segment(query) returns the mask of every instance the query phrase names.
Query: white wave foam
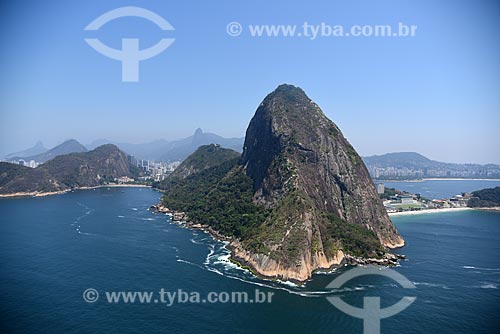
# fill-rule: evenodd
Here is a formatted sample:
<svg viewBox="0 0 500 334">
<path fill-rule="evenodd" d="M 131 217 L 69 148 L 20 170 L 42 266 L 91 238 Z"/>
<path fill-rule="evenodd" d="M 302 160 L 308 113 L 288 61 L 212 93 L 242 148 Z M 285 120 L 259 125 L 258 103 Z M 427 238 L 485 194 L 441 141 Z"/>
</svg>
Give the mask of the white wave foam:
<svg viewBox="0 0 500 334">
<path fill-rule="evenodd" d="M 500 268 L 485 268 L 470 266 L 462 266 L 462 268 L 467 269 L 483 270 L 488 271 L 500 271 Z"/>
<path fill-rule="evenodd" d="M 179 258 L 177 258 L 176 261 L 182 263 L 188 264 L 199 268 L 201 269 L 205 269 L 203 267 L 198 264 L 192 262 Z"/>
<path fill-rule="evenodd" d="M 315 298 L 322 297 L 329 294 L 335 294 L 365 290 L 367 286 L 360 286 L 329 290 L 311 291 L 305 290 L 306 285 L 298 285 L 290 281 L 258 278 L 247 269 L 241 267 L 230 260 L 231 252 L 227 249 L 228 241 L 217 241 L 211 237 L 201 238 L 197 237 L 199 233 L 193 233 L 193 238 L 189 239 L 191 243 L 196 244 L 208 245 L 209 251 L 202 265 L 197 264 L 177 257 L 176 261 L 194 266 L 225 277 L 261 287 L 277 290 L 281 290 L 296 295 L 309 298 Z M 329 274 L 334 272 L 338 269 L 335 268 L 330 271 L 319 274 Z M 175 226 L 180 226 L 181 224 L 176 223 Z M 243 277 L 243 273 L 249 277 Z M 239 274 L 233 270 L 238 270 Z M 208 235 L 209 232 L 203 231 Z"/>
<path fill-rule="evenodd" d="M 287 280 L 288 281 L 284 281 L 277 279 L 276 282 L 292 287 L 298 287 L 300 286 L 292 282 Z"/>
<path fill-rule="evenodd" d="M 315 275 L 328 275 L 333 273 L 339 268 L 332 268 L 331 270 L 327 271 L 319 270 L 314 272 Z"/>
<path fill-rule="evenodd" d="M 433 287 L 445 289 L 450 289 L 449 287 L 443 284 L 432 283 L 426 282 L 413 282 L 414 285 L 419 286 L 419 285 L 422 286 Z"/>
<path fill-rule="evenodd" d="M 190 239 L 190 240 L 193 244 L 202 245 L 203 245 L 203 242 L 199 242 L 197 241 L 193 238 Z"/>
<path fill-rule="evenodd" d="M 223 265 L 226 270 L 236 270 L 247 273 L 247 274 L 252 275 L 254 275 L 247 269 L 243 268 L 230 260 L 230 253 L 226 255 L 218 256 L 216 261 L 212 263 L 215 264 L 219 264 Z"/>
<path fill-rule="evenodd" d="M 486 283 L 482 285 L 481 284 L 480 288 L 485 289 L 498 289 L 498 285 L 495 283 Z"/>
<path fill-rule="evenodd" d="M 206 265 L 210 263 L 210 257 L 214 254 L 215 250 L 215 246 L 213 245 L 209 245 L 209 249 L 210 249 L 209 253 L 208 253 L 204 262 L 205 266 Z"/>
</svg>

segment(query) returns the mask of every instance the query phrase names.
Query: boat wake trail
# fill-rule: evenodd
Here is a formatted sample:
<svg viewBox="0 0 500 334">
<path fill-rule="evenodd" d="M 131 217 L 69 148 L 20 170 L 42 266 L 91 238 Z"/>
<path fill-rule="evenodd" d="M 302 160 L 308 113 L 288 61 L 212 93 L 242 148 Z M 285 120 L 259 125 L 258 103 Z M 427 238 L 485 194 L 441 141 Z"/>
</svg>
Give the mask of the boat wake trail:
<svg viewBox="0 0 500 334">
<path fill-rule="evenodd" d="M 92 209 L 84 204 L 77 202 L 76 204 L 81 207 L 85 210 L 84 214 L 81 215 L 75 219 L 71 225 L 74 226 L 78 226 L 76 227 L 76 231 L 78 234 L 85 235 L 92 235 L 94 234 L 82 232 L 81 229 L 81 221 L 85 218 L 92 214 L 94 211 L 94 209 Z"/>
</svg>

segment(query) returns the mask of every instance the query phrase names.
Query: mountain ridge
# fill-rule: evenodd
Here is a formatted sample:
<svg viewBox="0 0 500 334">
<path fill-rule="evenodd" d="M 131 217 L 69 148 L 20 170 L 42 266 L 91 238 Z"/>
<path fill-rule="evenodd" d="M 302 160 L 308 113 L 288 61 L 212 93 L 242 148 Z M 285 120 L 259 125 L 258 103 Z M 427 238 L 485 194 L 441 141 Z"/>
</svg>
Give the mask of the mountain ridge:
<svg viewBox="0 0 500 334">
<path fill-rule="evenodd" d="M 37 141 L 35 145 L 34 146 L 24 150 L 12 153 L 5 155 L 4 159 L 9 159 L 17 157 L 22 158 L 23 158 L 40 154 L 46 152 L 48 149 L 44 147 L 43 143 L 41 141 Z"/>
<path fill-rule="evenodd" d="M 18 160 L 22 159 L 26 161 L 34 160 L 39 163 L 44 163 L 58 156 L 71 153 L 76 153 L 87 152 L 87 148 L 80 143 L 74 139 L 69 139 L 58 145 L 42 153 L 36 155 L 21 157 L 14 157 L 8 160 Z"/>
<path fill-rule="evenodd" d="M 135 167 L 130 165 L 126 155 L 113 145 L 107 144 L 88 152 L 72 153 L 58 156 L 35 168 L 31 168 L 5 162 L 0 162 L 0 195 L 11 196 L 15 194 L 25 195 L 51 193 L 65 191 L 82 187 L 92 187 L 102 185 L 117 178 L 126 176 L 130 177 L 135 175 L 139 172 Z"/>
<path fill-rule="evenodd" d="M 105 139 L 97 140 L 90 144 L 88 148 L 92 148 L 97 144 L 101 145 L 105 143 L 110 143 L 117 146 L 126 153 L 132 155 L 138 159 L 161 161 L 171 162 L 184 160 L 188 156 L 196 150 L 199 146 L 211 144 L 218 144 L 225 148 L 232 149 L 241 152 L 243 144 L 243 138 L 226 138 L 213 133 L 205 132 L 199 127 L 192 135 L 188 137 L 170 141 L 162 139 L 139 144 L 120 143 Z"/>
</svg>

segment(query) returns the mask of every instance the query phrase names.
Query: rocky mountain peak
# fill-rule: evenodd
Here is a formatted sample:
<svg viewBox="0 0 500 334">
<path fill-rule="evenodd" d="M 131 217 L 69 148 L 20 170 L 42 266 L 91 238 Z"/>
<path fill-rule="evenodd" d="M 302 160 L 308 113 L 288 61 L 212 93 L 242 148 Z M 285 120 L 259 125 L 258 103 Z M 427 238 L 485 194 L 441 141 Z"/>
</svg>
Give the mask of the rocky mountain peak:
<svg viewBox="0 0 500 334">
<path fill-rule="evenodd" d="M 318 105 L 308 98 L 302 89 L 291 85 L 280 85 L 276 90 L 267 96 L 258 108 L 247 130 L 242 159 L 247 174 L 254 182 L 255 202 L 271 208 L 277 206 L 292 193 L 297 192 L 304 196 L 312 205 L 315 211 L 333 214 L 345 222 L 363 226 L 375 232 L 382 244 L 389 246 L 402 245 L 402 240 L 390 221 L 376 192 L 372 181 L 362 160 L 335 124 L 327 118 Z"/>
<path fill-rule="evenodd" d="M 225 159 L 217 154 L 215 147 L 204 147 L 189 157 L 180 169 L 188 172 L 184 178 L 169 177 L 163 201 L 167 207 L 187 213 L 188 217 L 199 224 L 206 224 L 229 239 L 233 258 L 239 263 L 249 266 L 262 276 L 304 281 L 309 278 L 314 270 L 339 265 L 345 260 L 354 257 L 373 258 L 378 262 L 385 252 L 384 246 L 390 248 L 402 246 L 404 242 L 391 222 L 375 189 L 374 185 L 362 160 L 338 128 L 300 88 L 290 85 L 281 85 L 267 96 L 258 107 L 247 129 L 243 152 L 238 163 L 234 153 Z M 214 166 L 209 162 L 216 160 L 224 163 Z"/>
</svg>

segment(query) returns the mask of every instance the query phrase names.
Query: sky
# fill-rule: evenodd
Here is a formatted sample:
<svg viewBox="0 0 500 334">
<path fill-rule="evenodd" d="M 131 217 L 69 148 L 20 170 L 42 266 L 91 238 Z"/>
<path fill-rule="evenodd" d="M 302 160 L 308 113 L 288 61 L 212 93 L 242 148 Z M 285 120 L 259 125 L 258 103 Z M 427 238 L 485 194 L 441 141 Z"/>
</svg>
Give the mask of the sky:
<svg viewBox="0 0 500 334">
<path fill-rule="evenodd" d="M 361 156 L 401 151 L 416 151 L 432 159 L 448 162 L 500 163 L 500 4 L 496 1 L 425 0 L 309 1 L 161 1 L 96 1 L 33 1 L 0 1 L 0 156 L 32 146 L 40 139 L 47 148 L 73 137 L 84 144 L 104 138 L 116 141 L 137 143 L 160 139 L 170 140 L 189 136 L 198 128 L 227 137 L 242 137 L 253 114 L 264 97 L 283 82 L 301 87 L 341 129 Z M 305 22 L 311 25 L 390 25 L 396 27 L 400 23 L 418 26 L 413 37 L 266 37 L 251 36 L 249 25 L 301 25 Z M 141 49 L 154 45 L 162 38 L 174 38 L 175 42 L 158 56 L 139 62 L 139 82 L 121 82 L 121 61 L 108 58 L 94 50 L 85 42 L 84 38 L 96 38 L 110 47 L 120 50 L 122 38 L 138 38 Z M 139 17 L 124 17 L 108 22 L 96 31 L 84 31 L 85 27 L 101 14 L 125 6 L 138 6 L 159 14 L 176 29 L 164 32 L 154 23 Z M 240 22 L 242 29 L 240 36 L 231 36 L 227 31 L 230 22 Z"/>
</svg>

